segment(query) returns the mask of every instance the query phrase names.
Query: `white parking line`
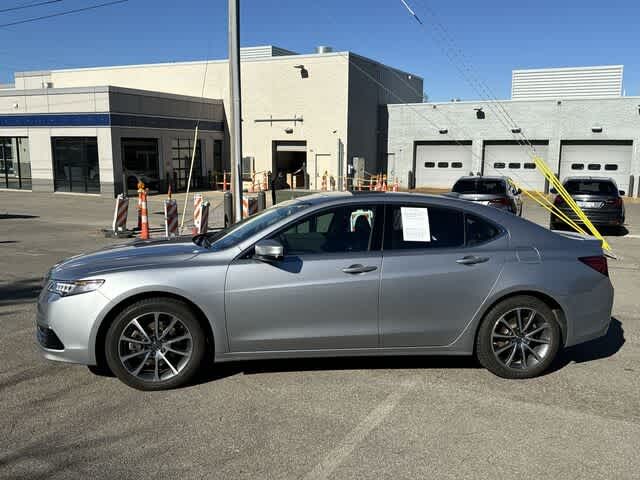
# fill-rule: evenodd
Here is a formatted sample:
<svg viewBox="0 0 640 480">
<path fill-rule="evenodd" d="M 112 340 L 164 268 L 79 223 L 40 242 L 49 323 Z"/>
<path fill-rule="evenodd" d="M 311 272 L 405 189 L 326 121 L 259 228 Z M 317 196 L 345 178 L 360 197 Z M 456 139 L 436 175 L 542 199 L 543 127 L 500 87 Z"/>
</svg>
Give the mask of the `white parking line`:
<svg viewBox="0 0 640 480">
<path fill-rule="evenodd" d="M 416 381 L 405 381 L 399 387 L 399 389 L 389 395 L 386 399 L 367 415 L 367 417 L 345 436 L 341 443 L 328 453 L 323 460 L 310 472 L 303 478 L 306 480 L 318 480 L 327 479 L 338 466 L 344 461 L 372 430 L 376 428 L 393 410 L 402 398 L 416 385 Z"/>
</svg>

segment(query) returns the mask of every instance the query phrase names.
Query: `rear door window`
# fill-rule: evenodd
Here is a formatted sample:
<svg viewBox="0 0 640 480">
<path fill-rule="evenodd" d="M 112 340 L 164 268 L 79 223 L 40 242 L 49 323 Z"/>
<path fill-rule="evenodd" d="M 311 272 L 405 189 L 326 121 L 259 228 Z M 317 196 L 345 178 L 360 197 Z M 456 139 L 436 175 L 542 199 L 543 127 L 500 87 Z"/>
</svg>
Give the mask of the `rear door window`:
<svg viewBox="0 0 640 480">
<path fill-rule="evenodd" d="M 388 250 L 398 250 L 460 247 L 464 245 L 465 238 L 464 215 L 461 211 L 448 208 L 406 204 L 408 205 L 389 205 L 386 210 L 387 214 L 385 225 L 384 248 Z"/>
<path fill-rule="evenodd" d="M 564 185 L 569 194 L 574 195 L 574 194 L 599 195 L 611 195 L 616 196 L 618 193 L 616 186 L 611 181 L 603 180 L 579 179 L 572 180 L 568 180 Z"/>
<path fill-rule="evenodd" d="M 472 214 L 465 214 L 465 221 L 466 246 L 470 247 L 486 243 L 499 236 L 501 232 L 498 228 L 491 223 Z"/>
</svg>

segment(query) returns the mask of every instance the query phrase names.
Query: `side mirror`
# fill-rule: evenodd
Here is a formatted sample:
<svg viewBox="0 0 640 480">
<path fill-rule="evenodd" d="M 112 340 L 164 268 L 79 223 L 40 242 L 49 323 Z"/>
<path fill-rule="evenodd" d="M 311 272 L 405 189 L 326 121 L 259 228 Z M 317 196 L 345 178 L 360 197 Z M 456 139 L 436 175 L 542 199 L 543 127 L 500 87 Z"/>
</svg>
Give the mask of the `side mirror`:
<svg viewBox="0 0 640 480">
<path fill-rule="evenodd" d="M 516 192 L 518 195 L 522 194 L 522 189 L 520 188 L 519 187 L 516 191 Z"/>
<path fill-rule="evenodd" d="M 550 191 L 551 194 L 556 194 L 558 193 L 556 189 L 555 188 L 551 188 Z"/>
<path fill-rule="evenodd" d="M 255 253 L 254 258 L 261 261 L 270 262 L 280 260 L 284 257 L 284 248 L 282 244 L 275 240 L 268 239 L 259 241 L 255 246 Z"/>
<path fill-rule="evenodd" d="M 623 190 L 619 190 L 619 195 L 621 196 L 625 196 L 626 194 L 627 193 Z"/>
</svg>

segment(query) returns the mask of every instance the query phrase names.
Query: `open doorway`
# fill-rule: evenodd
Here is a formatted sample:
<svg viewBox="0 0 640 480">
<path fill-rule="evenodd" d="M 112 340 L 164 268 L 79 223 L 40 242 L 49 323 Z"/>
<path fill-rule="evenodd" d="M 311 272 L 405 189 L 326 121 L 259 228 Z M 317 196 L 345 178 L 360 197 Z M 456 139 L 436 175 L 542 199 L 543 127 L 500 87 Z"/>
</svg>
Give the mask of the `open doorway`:
<svg viewBox="0 0 640 480">
<path fill-rule="evenodd" d="M 141 181 L 153 192 L 157 192 L 164 188 L 163 183 L 159 175 L 158 139 L 154 138 L 122 138 L 121 141 L 124 177 L 128 194 L 135 194 L 137 190 L 137 184 Z"/>
<path fill-rule="evenodd" d="M 276 174 L 282 173 L 291 188 L 308 188 L 305 178 L 307 174 L 307 150 L 306 141 L 273 141 L 272 171 Z"/>
</svg>

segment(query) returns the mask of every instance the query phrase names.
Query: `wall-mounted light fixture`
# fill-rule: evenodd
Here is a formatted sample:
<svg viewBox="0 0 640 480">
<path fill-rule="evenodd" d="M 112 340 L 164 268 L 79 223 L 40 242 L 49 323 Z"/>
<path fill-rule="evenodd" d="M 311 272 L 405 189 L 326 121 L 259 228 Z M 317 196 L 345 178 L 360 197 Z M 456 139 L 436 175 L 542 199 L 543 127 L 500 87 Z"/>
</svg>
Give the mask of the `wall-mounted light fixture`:
<svg viewBox="0 0 640 480">
<path fill-rule="evenodd" d="M 476 116 L 477 119 L 485 119 L 485 113 L 482 108 L 475 108 Z"/>
<path fill-rule="evenodd" d="M 557 102 L 557 105 L 561 105 L 562 103 L 561 99 L 560 101 L 559 99 Z"/>
<path fill-rule="evenodd" d="M 294 129 L 289 127 L 284 129 L 285 133 L 290 134 L 292 134 L 294 130 L 292 130 Z"/>
<path fill-rule="evenodd" d="M 439 133 L 442 134 L 446 134 L 448 133 L 448 129 L 444 128 L 443 128 L 439 130 Z"/>
<path fill-rule="evenodd" d="M 594 133 L 602 133 L 603 129 L 603 127 L 601 126 L 595 126 L 590 130 Z"/>
<path fill-rule="evenodd" d="M 516 128 L 512 128 L 511 131 L 513 134 L 517 134 L 521 133 L 521 128 L 517 127 Z"/>
<path fill-rule="evenodd" d="M 640 116 L 640 105 L 638 105 L 638 113 Z"/>
<path fill-rule="evenodd" d="M 296 65 L 293 67 L 300 70 L 301 79 L 302 78 L 308 78 L 309 74 L 307 69 L 303 66 L 305 65 L 299 64 L 301 65 Z"/>
</svg>

